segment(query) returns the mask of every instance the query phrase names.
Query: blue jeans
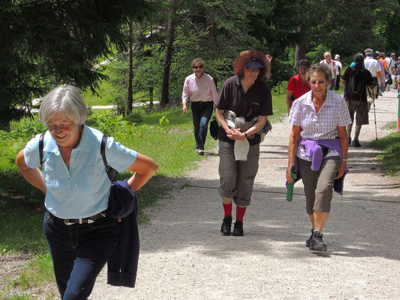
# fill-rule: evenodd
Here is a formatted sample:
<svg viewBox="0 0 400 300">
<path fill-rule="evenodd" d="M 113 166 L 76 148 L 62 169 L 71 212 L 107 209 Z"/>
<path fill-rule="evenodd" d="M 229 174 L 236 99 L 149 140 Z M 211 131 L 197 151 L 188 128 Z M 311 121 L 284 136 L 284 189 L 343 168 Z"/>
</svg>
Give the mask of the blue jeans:
<svg viewBox="0 0 400 300">
<path fill-rule="evenodd" d="M 44 231 L 51 253 L 56 280 L 62 300 L 86 300 L 91 293 L 98 275 L 110 257 L 119 237 L 120 228 L 117 220 L 106 217 L 91 224 L 77 224 L 68 226 L 61 222 L 53 219 L 47 211 L 44 216 Z"/>
<path fill-rule="evenodd" d="M 204 145 L 206 140 L 206 138 L 208 131 L 208 124 L 213 112 L 213 101 L 207 102 L 191 102 L 191 110 L 192 118 L 194 129 L 194 135 L 196 143 L 196 149 L 200 148 L 204 149 Z"/>
</svg>

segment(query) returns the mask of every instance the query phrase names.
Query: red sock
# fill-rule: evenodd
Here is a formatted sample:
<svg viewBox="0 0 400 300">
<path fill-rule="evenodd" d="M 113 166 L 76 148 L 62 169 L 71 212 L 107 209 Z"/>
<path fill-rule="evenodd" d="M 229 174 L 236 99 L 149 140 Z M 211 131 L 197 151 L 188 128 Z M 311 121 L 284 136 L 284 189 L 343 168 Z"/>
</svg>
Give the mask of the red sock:
<svg viewBox="0 0 400 300">
<path fill-rule="evenodd" d="M 232 214 L 232 203 L 228 204 L 223 203 L 223 207 L 225 215 L 224 216 L 224 217 L 231 216 Z"/>
<path fill-rule="evenodd" d="M 242 221 L 243 223 L 243 219 L 246 211 L 246 207 L 241 207 L 237 206 L 236 209 L 236 220 Z"/>
</svg>

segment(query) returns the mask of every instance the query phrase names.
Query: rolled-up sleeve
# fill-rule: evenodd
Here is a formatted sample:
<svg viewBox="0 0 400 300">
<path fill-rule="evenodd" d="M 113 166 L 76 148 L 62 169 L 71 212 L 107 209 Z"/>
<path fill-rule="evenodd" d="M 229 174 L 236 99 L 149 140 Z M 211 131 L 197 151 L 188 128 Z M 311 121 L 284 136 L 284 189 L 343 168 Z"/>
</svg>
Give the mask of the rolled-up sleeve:
<svg viewBox="0 0 400 300">
<path fill-rule="evenodd" d="M 190 95 L 189 78 L 186 78 L 184 83 L 182 95 L 182 103 L 187 103 L 188 100 Z"/>
</svg>

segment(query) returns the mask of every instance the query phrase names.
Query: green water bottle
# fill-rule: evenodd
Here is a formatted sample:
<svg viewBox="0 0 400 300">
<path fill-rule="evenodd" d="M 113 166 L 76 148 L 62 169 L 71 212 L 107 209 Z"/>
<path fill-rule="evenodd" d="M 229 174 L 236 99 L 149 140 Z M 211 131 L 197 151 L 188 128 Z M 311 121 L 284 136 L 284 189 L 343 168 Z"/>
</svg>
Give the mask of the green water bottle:
<svg viewBox="0 0 400 300">
<path fill-rule="evenodd" d="M 294 165 L 291 168 L 291 176 L 293 180 L 292 183 L 289 184 L 288 182 L 287 187 L 287 192 L 286 201 L 291 202 L 292 200 L 294 184 L 294 181 L 296 177 L 296 169 Z"/>
</svg>

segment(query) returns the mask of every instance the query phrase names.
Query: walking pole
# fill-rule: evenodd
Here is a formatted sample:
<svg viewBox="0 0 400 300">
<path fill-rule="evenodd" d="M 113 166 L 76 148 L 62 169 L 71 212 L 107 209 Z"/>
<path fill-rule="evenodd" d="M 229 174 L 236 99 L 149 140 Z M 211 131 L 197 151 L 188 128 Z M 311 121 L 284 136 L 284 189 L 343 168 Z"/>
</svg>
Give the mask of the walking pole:
<svg viewBox="0 0 400 300">
<path fill-rule="evenodd" d="M 374 112 L 375 130 L 376 134 L 376 140 L 378 139 L 377 136 L 377 125 L 376 120 L 375 103 L 375 97 L 374 88 L 370 89 L 368 86 L 367 91 L 368 95 L 371 99 L 372 97 L 373 102 Z M 399 92 L 399 96 L 400 98 L 400 94 Z M 369 112 L 369 109 L 368 110 Z"/>
<path fill-rule="evenodd" d="M 373 100 L 374 114 L 375 128 L 376 136 L 376 140 L 378 140 L 377 133 L 377 125 L 376 118 L 375 103 L 375 95 L 374 90 L 372 91 L 373 97 L 372 96 Z"/>
</svg>

